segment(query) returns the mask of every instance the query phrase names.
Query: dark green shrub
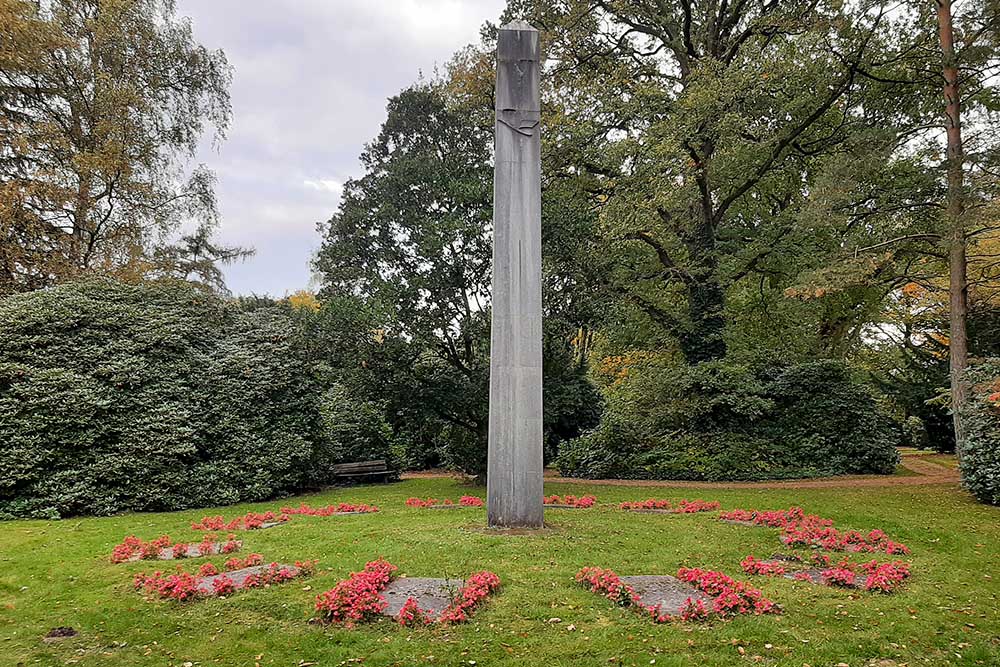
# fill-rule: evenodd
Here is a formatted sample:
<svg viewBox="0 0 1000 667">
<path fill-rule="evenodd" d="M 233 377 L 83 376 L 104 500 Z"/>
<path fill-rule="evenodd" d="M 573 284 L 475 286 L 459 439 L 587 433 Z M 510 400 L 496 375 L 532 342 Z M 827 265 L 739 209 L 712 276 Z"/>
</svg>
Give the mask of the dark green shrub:
<svg viewBox="0 0 1000 667">
<path fill-rule="evenodd" d="M 324 393 L 320 402 L 320 409 L 324 439 L 324 459 L 334 464 L 361 461 L 384 459 L 398 477 L 403 449 L 396 443 L 392 428 L 385 418 L 385 407 L 372 402 L 355 399 L 346 388 L 340 385 L 336 385 Z"/>
<path fill-rule="evenodd" d="M 990 358 L 969 368 L 968 377 L 971 387 L 963 413 L 965 433 L 965 443 L 960 454 L 960 465 L 964 485 L 981 502 L 1000 506 L 1000 358 Z"/>
<path fill-rule="evenodd" d="M 247 313 L 233 303 L 178 282 L 128 284 L 105 280 L 91 280 L 9 297 L 0 302 L 0 514 L 22 516 L 61 516 L 77 514 L 107 514 L 129 510 L 166 510 L 268 498 L 293 492 L 322 482 L 330 461 L 324 461 L 318 388 L 306 354 L 300 326 L 276 309 L 259 308 Z"/>
<path fill-rule="evenodd" d="M 769 384 L 767 393 L 776 406 L 766 420 L 761 420 L 755 432 L 764 438 L 781 444 L 783 452 L 790 460 L 808 463 L 821 475 L 854 474 L 892 474 L 900 460 L 896 445 L 901 443 L 902 434 L 896 430 L 890 416 L 877 403 L 872 392 L 863 384 L 853 379 L 847 366 L 839 361 L 825 360 L 794 365 L 779 370 Z"/>
<path fill-rule="evenodd" d="M 859 473 L 892 473 L 899 458 L 894 446 L 898 437 L 890 421 L 864 386 L 854 381 L 841 363 L 826 361 L 784 367 L 774 366 L 754 369 L 724 362 L 710 362 L 691 367 L 646 362 L 627 375 L 628 379 L 610 390 L 609 408 L 599 427 L 575 440 L 563 443 L 557 463 L 563 475 L 597 478 L 671 479 L 718 481 L 776 479 Z"/>
</svg>

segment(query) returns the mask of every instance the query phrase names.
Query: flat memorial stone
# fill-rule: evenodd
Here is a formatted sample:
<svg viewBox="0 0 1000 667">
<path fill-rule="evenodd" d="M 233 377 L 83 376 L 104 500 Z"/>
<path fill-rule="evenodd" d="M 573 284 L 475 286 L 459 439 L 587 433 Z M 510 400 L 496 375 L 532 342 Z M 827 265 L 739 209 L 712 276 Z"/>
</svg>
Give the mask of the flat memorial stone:
<svg viewBox="0 0 1000 667">
<path fill-rule="evenodd" d="M 632 587 L 639 596 L 641 604 L 646 607 L 654 607 L 659 606 L 661 613 L 668 614 L 672 616 L 680 615 L 688 598 L 695 600 L 701 600 L 710 610 L 713 598 L 708 595 L 670 575 L 635 575 L 621 577 L 622 582 Z"/>
<path fill-rule="evenodd" d="M 189 559 L 215 555 L 222 553 L 222 547 L 226 542 L 218 542 L 212 544 L 211 549 L 205 553 L 201 553 L 200 543 L 190 543 L 186 545 L 186 550 L 185 555 L 181 557 Z M 147 560 L 173 560 L 178 559 L 174 552 L 176 547 L 172 546 L 163 549 L 159 554 L 158 559 L 144 559 Z M 132 561 L 137 561 L 142 560 L 139 554 L 135 554 L 127 560 Z M 239 546 L 237 550 L 242 548 L 242 541 L 233 540 Z"/>
<path fill-rule="evenodd" d="M 769 559 L 760 562 L 764 563 L 778 565 L 788 568 L 782 576 L 784 578 L 794 580 L 807 581 L 814 584 L 824 584 L 822 572 L 829 568 L 823 567 L 812 566 L 798 558 L 781 554 L 775 554 Z M 857 586 L 846 586 L 846 588 L 853 588 Z"/>
<path fill-rule="evenodd" d="M 424 577 L 399 577 L 390 582 L 381 594 L 388 603 L 387 608 L 381 614 L 392 617 L 397 616 L 408 598 L 413 597 L 420 608 L 433 620 L 437 620 L 444 611 L 458 595 L 465 583 L 463 579 L 428 578 Z"/>
<path fill-rule="evenodd" d="M 255 566 L 224 572 L 214 575 L 201 577 L 198 586 L 198 591 L 204 595 L 215 596 L 214 581 L 217 579 L 224 576 L 229 578 L 237 589 L 241 589 L 249 576 L 263 574 L 270 570 L 271 563 Z M 287 569 L 297 577 L 300 572 L 300 568 L 291 565 L 277 564 L 277 570 Z"/>
</svg>

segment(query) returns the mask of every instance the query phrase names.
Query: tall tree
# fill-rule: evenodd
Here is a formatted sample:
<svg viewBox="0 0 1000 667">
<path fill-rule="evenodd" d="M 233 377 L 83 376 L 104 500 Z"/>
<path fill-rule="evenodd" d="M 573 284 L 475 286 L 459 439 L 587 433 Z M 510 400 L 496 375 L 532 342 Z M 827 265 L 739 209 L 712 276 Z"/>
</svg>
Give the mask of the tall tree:
<svg viewBox="0 0 1000 667">
<path fill-rule="evenodd" d="M 176 17 L 173 0 L 0 0 L 0 18 L 13 49 L 0 49 L 0 146 L 0 238 L 18 243 L 19 251 L 0 254 L 0 292 L 28 289 L 94 270 L 121 275 L 142 275 L 153 268 L 153 249 L 175 232 L 183 221 L 194 220 L 210 228 L 216 221 L 212 174 L 203 168 L 185 169 L 207 127 L 213 128 L 217 139 L 222 137 L 230 116 L 228 88 L 232 72 L 222 51 L 210 51 L 194 41 L 189 20 Z"/>
<path fill-rule="evenodd" d="M 413 397 L 447 423 L 470 432 L 475 440 L 485 440 L 487 407 L 482 399 L 488 380 L 488 316 L 491 251 L 491 134 L 448 106 L 439 88 L 421 83 L 390 99 L 387 119 L 378 137 L 367 146 L 361 158 L 366 175 L 347 182 L 339 210 L 321 229 L 324 239 L 314 263 L 323 280 L 322 299 L 353 296 L 372 301 L 392 319 L 382 323 L 385 336 L 401 348 L 403 371 Z"/>
<path fill-rule="evenodd" d="M 793 219 L 808 194 L 813 175 L 824 158 L 851 145 L 849 138 L 872 121 L 859 106 L 868 82 L 858 73 L 868 68 L 888 22 L 877 4 L 847 8 L 839 2 L 779 2 L 744 3 L 644 0 L 572 0 L 558 4 L 529 0 L 511 3 L 510 13 L 525 12 L 543 29 L 552 65 L 546 111 L 557 120 L 547 151 L 550 171 L 586 178 L 600 210 L 603 233 L 620 258 L 609 279 L 612 287 L 678 340 L 681 352 L 690 364 L 726 355 L 726 291 L 739 280 L 759 277 L 764 263 L 800 242 Z"/>
<path fill-rule="evenodd" d="M 967 262 L 967 245 L 964 216 L 964 155 L 962 143 L 960 86 L 955 48 L 951 0 L 936 0 L 944 84 L 943 89 L 945 102 L 947 161 L 947 198 L 946 213 L 949 226 L 949 309 L 950 317 L 949 354 L 952 406 L 957 455 L 961 456 L 962 446 L 964 439 L 961 416 L 966 394 L 964 375 L 967 366 L 968 348 L 966 325 L 968 309 Z"/>
<path fill-rule="evenodd" d="M 402 425 L 411 437 L 430 435 L 442 448 L 446 462 L 482 478 L 486 471 L 492 242 L 492 124 L 483 112 L 493 107 L 489 97 L 464 98 L 444 82 L 417 84 L 391 99 L 381 133 L 363 152 L 364 176 L 347 182 L 339 210 L 320 228 L 324 241 L 313 263 L 322 280 L 320 320 L 332 323 L 328 330 L 355 332 L 325 346 L 330 367 L 341 367 L 347 382 L 387 401 L 395 423 Z M 601 401 L 585 378 L 586 364 L 573 354 L 571 338 L 588 315 L 578 275 L 559 274 L 559 253 L 549 253 L 543 292 L 546 320 L 543 352 L 544 412 L 547 451 L 551 457 L 560 441 L 596 424 Z M 580 212 L 551 200 L 543 208 L 543 241 L 566 250 L 573 230 L 583 224 Z"/>
</svg>

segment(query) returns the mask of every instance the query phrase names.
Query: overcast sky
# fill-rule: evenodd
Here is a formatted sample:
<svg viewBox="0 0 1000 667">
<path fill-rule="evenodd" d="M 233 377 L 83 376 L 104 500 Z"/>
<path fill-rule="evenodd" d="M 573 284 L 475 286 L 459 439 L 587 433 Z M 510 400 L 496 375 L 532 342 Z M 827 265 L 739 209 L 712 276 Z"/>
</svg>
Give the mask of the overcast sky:
<svg viewBox="0 0 1000 667">
<path fill-rule="evenodd" d="M 228 286 L 235 294 L 264 293 L 279 297 L 310 285 L 309 259 L 320 243 L 315 223 L 328 219 L 337 207 L 342 183 L 360 172 L 358 159 L 364 144 L 375 137 L 384 119 L 386 99 L 445 62 L 462 46 L 477 41 L 480 27 L 486 20 L 496 21 L 506 2 L 499 0 L 177 0 L 178 15 L 191 17 L 196 39 L 208 48 L 222 48 L 235 69 L 231 91 L 233 116 L 227 139 L 218 150 L 204 150 L 198 159 L 216 172 L 221 224 L 219 239 L 226 244 L 254 246 L 258 254 L 243 264 L 226 268 Z"/>
</svg>

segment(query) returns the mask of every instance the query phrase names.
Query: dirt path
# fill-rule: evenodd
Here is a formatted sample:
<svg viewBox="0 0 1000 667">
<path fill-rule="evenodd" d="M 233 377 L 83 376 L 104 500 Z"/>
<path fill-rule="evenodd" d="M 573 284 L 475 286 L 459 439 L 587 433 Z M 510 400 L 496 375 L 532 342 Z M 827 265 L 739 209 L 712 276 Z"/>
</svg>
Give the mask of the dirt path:
<svg viewBox="0 0 1000 667">
<path fill-rule="evenodd" d="M 956 469 L 923 460 L 921 456 L 904 453 L 900 464 L 914 474 L 901 476 L 862 475 L 809 479 L 756 482 L 709 482 L 666 480 L 632 480 L 610 479 L 595 480 L 561 477 L 556 470 L 546 469 L 545 478 L 546 483 L 572 483 L 592 485 L 661 487 L 719 489 L 795 489 L 917 486 L 937 484 L 957 484 L 961 479 Z M 422 479 L 456 477 L 452 473 L 437 471 L 427 471 L 402 474 L 403 479 Z"/>
</svg>

